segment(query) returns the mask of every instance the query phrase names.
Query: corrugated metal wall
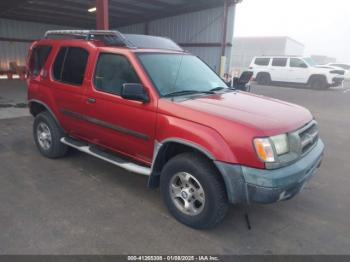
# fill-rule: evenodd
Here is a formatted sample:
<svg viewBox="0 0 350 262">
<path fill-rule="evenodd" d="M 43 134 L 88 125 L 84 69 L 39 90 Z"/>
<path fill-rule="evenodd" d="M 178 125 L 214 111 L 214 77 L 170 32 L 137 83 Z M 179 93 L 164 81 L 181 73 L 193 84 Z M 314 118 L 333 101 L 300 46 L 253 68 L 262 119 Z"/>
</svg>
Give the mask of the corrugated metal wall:
<svg viewBox="0 0 350 262">
<path fill-rule="evenodd" d="M 210 9 L 181 15 L 157 20 L 149 22 L 148 26 L 149 34 L 168 37 L 179 43 L 195 44 L 198 43 L 220 43 L 222 40 L 223 19 L 224 11 L 223 6 L 218 8 Z M 71 29 L 73 28 L 52 25 L 3 19 L 0 19 L 0 37 L 28 39 L 36 39 L 42 37 L 45 31 L 56 29 Z M 0 41 L 0 60 L 1 68 L 7 68 L 10 61 L 15 61 L 19 64 L 23 64 L 29 47 L 30 43 L 14 42 L 8 42 Z M 219 70 L 221 51 L 221 46 L 215 47 L 186 47 L 185 49 L 199 56 L 215 70 Z M 232 43 L 233 39 L 234 17 L 235 7 L 231 6 L 229 10 L 227 34 L 227 42 Z M 126 33 L 145 34 L 146 25 L 142 23 L 116 29 Z M 232 47 L 227 47 L 227 56 L 230 57 Z M 227 71 L 230 67 L 230 58 L 228 61 Z"/>
<path fill-rule="evenodd" d="M 56 25 L 45 24 L 30 22 L 19 21 L 6 19 L 0 19 L 0 36 L 3 37 L 16 38 L 31 39 L 35 39 L 40 38 L 43 36 L 43 32 L 48 31 L 46 30 L 65 29 L 70 29 L 72 28 L 68 27 Z"/>
<path fill-rule="evenodd" d="M 178 43 L 194 44 L 199 43 L 220 43 L 222 40 L 223 20 L 224 10 L 222 6 L 218 8 L 210 9 L 157 20 L 153 21 L 148 24 L 148 31 L 150 35 L 164 36 L 172 39 Z M 221 47 L 186 47 L 185 49 L 199 56 L 208 64 L 217 71 L 219 70 L 221 51 Z M 227 42 L 232 44 L 233 38 L 234 20 L 235 10 L 235 6 L 231 6 L 229 10 L 227 34 Z M 117 29 L 124 33 L 128 33 L 145 34 L 146 26 L 142 23 L 129 26 L 118 28 Z M 231 47 L 227 47 L 226 51 L 228 59 L 227 71 L 230 67 Z"/>
<path fill-rule="evenodd" d="M 9 67 L 9 62 L 15 61 L 18 65 L 23 65 L 24 63 L 25 58 L 30 44 L 28 43 L 9 42 L 7 41 L 0 41 L 0 71 L 3 70 L 7 70 Z"/>
<path fill-rule="evenodd" d="M 25 39 L 38 39 L 42 37 L 45 31 L 49 30 L 60 29 L 71 29 L 73 28 L 62 26 L 45 24 L 12 20 L 4 19 L 0 19 L 0 37 L 12 38 Z M 25 59 L 27 54 L 30 43 L 22 42 L 18 42 L 0 41 L 0 69 L 8 69 L 9 65 L 9 62 L 15 61 L 17 64 L 22 65 L 25 63 Z"/>
</svg>

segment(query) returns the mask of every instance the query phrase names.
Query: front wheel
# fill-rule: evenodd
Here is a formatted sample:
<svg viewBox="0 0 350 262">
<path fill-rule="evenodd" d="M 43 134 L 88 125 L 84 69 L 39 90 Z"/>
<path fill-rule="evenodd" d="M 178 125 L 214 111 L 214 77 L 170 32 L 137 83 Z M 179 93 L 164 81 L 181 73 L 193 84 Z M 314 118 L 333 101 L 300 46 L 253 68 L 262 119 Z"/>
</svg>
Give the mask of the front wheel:
<svg viewBox="0 0 350 262">
<path fill-rule="evenodd" d="M 191 153 L 183 153 L 168 161 L 162 171 L 160 180 L 161 188 L 161 193 L 164 201 L 171 214 L 178 220 L 184 224 L 197 229 L 202 229 L 211 228 L 218 224 L 224 219 L 229 207 L 225 186 L 220 175 L 209 159 L 199 155 Z"/>
<path fill-rule="evenodd" d="M 325 78 L 321 77 L 315 77 L 310 80 L 310 87 L 315 90 L 324 90 L 328 88 L 329 87 L 327 82 Z"/>
</svg>

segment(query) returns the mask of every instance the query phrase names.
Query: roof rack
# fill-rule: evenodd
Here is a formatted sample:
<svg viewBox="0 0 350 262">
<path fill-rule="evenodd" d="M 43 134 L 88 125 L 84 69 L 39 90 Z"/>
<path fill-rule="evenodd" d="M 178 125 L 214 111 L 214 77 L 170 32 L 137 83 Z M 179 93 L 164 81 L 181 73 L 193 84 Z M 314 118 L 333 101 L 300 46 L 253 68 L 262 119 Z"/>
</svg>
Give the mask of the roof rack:
<svg viewBox="0 0 350 262">
<path fill-rule="evenodd" d="M 184 50 L 172 40 L 168 38 L 163 37 L 146 35 L 128 34 L 123 34 L 118 31 L 114 30 L 50 30 L 45 33 L 44 38 L 47 39 L 77 39 L 89 41 L 95 41 L 93 40 L 101 41 L 110 46 L 115 46 L 131 48 L 146 48 L 159 49 L 172 50 L 177 51 L 184 52 Z"/>
<path fill-rule="evenodd" d="M 78 39 L 90 41 L 97 40 L 101 41 L 108 45 L 117 46 L 123 46 L 131 48 L 137 48 L 133 44 L 126 39 L 123 34 L 118 31 L 114 30 L 50 30 L 45 33 L 44 38 L 47 39 Z"/>
</svg>

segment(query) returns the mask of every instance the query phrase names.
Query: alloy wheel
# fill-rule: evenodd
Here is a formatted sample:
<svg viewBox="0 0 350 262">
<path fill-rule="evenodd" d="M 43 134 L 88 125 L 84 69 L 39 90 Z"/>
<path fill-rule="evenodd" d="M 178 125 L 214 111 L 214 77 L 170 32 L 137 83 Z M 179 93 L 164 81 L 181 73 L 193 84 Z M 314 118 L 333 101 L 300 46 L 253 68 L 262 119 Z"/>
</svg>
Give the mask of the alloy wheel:
<svg viewBox="0 0 350 262">
<path fill-rule="evenodd" d="M 205 204 L 205 193 L 201 184 L 195 177 L 188 173 L 184 172 L 180 172 L 175 174 L 172 178 L 170 182 L 169 189 L 171 198 L 178 210 L 187 215 L 194 216 L 199 214 L 203 211 Z"/>
</svg>

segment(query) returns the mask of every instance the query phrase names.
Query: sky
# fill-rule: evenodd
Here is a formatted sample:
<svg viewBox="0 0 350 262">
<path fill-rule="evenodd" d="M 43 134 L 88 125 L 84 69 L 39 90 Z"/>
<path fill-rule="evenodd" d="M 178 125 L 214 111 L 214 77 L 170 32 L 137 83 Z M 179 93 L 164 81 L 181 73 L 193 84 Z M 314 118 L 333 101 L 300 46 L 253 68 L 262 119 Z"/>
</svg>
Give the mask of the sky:
<svg viewBox="0 0 350 262">
<path fill-rule="evenodd" d="M 235 25 L 235 36 L 289 36 L 305 45 L 305 55 L 317 54 L 318 55 L 325 55 L 337 58 L 338 62 L 350 63 L 350 0 L 249 0 L 243 0 L 243 2 L 237 5 Z"/>
</svg>

